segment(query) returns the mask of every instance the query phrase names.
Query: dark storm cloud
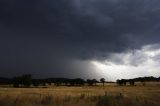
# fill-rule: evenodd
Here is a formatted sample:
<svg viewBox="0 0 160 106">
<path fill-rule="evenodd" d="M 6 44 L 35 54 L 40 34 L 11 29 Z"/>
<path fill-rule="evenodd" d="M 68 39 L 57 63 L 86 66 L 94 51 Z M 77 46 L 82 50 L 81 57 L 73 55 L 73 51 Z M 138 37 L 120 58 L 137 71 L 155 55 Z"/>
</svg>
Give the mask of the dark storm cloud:
<svg viewBox="0 0 160 106">
<path fill-rule="evenodd" d="M 66 64 L 72 60 L 81 59 L 103 59 L 107 57 L 108 53 L 117 52 L 122 52 L 129 49 L 137 49 L 146 44 L 159 43 L 160 37 L 158 36 L 160 32 L 160 21 L 159 23 L 160 16 L 159 12 L 160 10 L 159 6 L 160 2 L 157 0 L 133 0 L 131 1 L 125 0 L 60 0 L 0 0 L 0 46 L 1 50 L 0 55 L 1 70 L 9 70 L 10 72 L 9 75 L 16 72 L 19 73 L 23 73 L 29 70 L 35 74 L 42 74 L 46 73 L 48 75 L 53 73 L 57 75 L 62 75 L 67 68 Z M 10 71 L 15 69 L 17 71 Z M 57 72 L 52 72 L 54 70 Z"/>
</svg>

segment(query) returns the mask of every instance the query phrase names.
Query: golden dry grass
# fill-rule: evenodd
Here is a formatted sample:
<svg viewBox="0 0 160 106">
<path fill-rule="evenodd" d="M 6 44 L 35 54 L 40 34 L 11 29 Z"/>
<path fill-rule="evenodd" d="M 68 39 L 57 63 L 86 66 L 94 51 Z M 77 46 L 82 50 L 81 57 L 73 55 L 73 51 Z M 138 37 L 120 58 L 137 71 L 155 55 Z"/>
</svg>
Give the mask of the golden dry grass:
<svg viewBox="0 0 160 106">
<path fill-rule="evenodd" d="M 160 106 L 160 99 L 159 101 L 160 95 L 160 85 L 158 84 L 154 84 L 143 86 L 116 86 L 113 84 L 111 86 L 111 84 L 104 87 L 99 85 L 100 86 L 90 87 L 86 86 L 82 87 L 63 87 L 65 86 L 58 87 L 38 88 L 0 88 L 0 106 Z"/>
</svg>

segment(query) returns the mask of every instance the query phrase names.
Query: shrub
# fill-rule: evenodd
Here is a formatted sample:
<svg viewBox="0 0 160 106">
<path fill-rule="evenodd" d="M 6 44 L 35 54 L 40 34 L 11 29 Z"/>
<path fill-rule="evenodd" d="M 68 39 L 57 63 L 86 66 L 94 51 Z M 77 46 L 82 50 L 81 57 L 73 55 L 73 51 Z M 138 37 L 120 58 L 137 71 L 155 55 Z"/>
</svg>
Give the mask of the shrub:
<svg viewBox="0 0 160 106">
<path fill-rule="evenodd" d="M 48 104 L 53 104 L 53 96 L 49 95 L 45 96 L 41 101 L 41 104 L 50 105 Z"/>
<path fill-rule="evenodd" d="M 80 99 L 84 99 L 85 98 L 85 94 L 84 93 L 80 95 Z"/>
<path fill-rule="evenodd" d="M 69 96 L 66 95 L 64 98 L 64 102 L 68 102 L 72 99 L 71 96 L 67 95 Z"/>
<path fill-rule="evenodd" d="M 98 101 L 97 105 L 100 106 L 109 106 L 111 103 L 111 97 L 106 95 L 102 96 L 100 96 L 98 97 Z"/>
</svg>

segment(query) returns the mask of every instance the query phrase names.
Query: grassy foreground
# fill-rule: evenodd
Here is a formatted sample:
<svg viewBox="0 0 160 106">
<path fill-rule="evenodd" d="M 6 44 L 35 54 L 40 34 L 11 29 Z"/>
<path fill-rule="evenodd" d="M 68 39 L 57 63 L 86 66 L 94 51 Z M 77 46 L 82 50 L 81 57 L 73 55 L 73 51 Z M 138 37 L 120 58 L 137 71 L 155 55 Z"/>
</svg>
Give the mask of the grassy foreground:
<svg viewBox="0 0 160 106">
<path fill-rule="evenodd" d="M 86 86 L 82 87 L 58 87 L 38 88 L 0 88 L 0 106 L 160 106 L 160 87 L 159 85 L 151 86 L 117 86 L 113 85 L 105 86 L 105 87 L 98 85 L 100 86 L 90 87 Z"/>
</svg>

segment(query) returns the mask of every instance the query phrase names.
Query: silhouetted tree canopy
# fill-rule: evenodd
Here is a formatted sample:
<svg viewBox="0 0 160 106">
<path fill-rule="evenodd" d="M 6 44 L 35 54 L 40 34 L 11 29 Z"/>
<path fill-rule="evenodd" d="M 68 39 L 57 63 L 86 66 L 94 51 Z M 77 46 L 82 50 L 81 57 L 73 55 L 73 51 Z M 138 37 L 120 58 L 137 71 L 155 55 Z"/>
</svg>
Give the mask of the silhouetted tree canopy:
<svg viewBox="0 0 160 106">
<path fill-rule="evenodd" d="M 103 78 L 101 78 L 100 81 L 100 82 L 104 83 L 103 84 L 104 87 L 105 79 Z"/>
<path fill-rule="evenodd" d="M 25 74 L 25 75 L 14 77 L 13 80 L 14 87 L 19 87 L 20 85 L 24 87 L 30 87 L 30 86 L 32 83 L 32 76 L 29 74 Z"/>
<path fill-rule="evenodd" d="M 84 79 L 78 78 L 73 79 L 65 78 L 54 78 L 38 79 L 32 79 L 32 76 L 29 74 L 24 74 L 26 75 L 17 76 L 13 78 L 8 78 L 0 77 L 0 85 L 4 85 L 13 84 L 14 87 L 30 87 L 32 85 L 36 87 L 40 86 L 38 85 L 45 86 L 47 85 L 45 84 L 51 85 L 53 84 L 57 86 L 84 86 L 86 82 L 88 86 L 89 85 L 90 86 L 97 85 L 95 84 L 99 82 L 95 79 L 88 79 L 85 81 Z M 152 76 L 148 76 L 150 77 L 142 77 L 130 79 L 123 79 L 119 80 L 118 78 L 117 83 L 117 84 L 122 86 L 129 85 L 127 84 L 134 86 L 135 84 L 135 82 L 140 82 L 145 83 L 147 81 L 160 81 L 160 77 L 156 78 Z M 100 82 L 104 84 L 103 85 L 104 87 L 105 80 L 106 79 L 102 78 L 101 77 Z"/>
<path fill-rule="evenodd" d="M 151 76 L 147 77 L 142 77 L 130 79 L 123 79 L 119 80 L 118 78 L 117 83 L 117 84 L 123 86 L 121 85 L 126 85 L 126 83 L 128 83 L 133 86 L 134 84 L 135 86 L 135 82 L 142 82 L 155 81 L 160 81 L 160 77 L 158 78 L 152 77 L 154 76 Z"/>
</svg>

